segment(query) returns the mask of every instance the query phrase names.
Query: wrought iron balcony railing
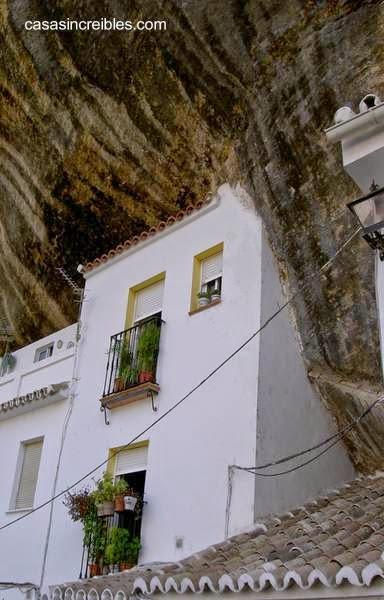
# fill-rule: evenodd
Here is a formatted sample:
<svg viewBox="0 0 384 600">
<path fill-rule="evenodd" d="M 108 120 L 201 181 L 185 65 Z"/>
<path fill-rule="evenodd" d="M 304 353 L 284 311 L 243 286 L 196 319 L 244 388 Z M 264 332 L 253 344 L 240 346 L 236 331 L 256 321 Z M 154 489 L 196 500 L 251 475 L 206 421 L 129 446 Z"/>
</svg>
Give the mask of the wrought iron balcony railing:
<svg viewBox="0 0 384 600">
<path fill-rule="evenodd" d="M 156 383 L 156 373 L 160 339 L 162 321 L 160 316 L 154 316 L 143 321 L 133 327 L 111 336 L 103 394 L 103 398 L 112 394 L 123 391 L 148 382 Z"/>
</svg>

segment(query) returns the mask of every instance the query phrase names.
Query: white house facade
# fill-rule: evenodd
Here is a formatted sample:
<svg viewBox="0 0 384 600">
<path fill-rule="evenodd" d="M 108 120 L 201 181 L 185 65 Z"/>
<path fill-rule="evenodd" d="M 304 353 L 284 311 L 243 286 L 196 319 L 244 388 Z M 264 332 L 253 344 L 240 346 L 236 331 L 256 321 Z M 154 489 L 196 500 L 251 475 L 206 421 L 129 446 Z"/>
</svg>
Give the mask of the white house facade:
<svg viewBox="0 0 384 600">
<path fill-rule="evenodd" d="M 92 486 L 105 470 L 115 479 L 123 478 L 143 498 L 142 511 L 133 524 L 128 515 L 112 516 L 114 526 L 132 528 L 141 541 L 139 563 L 176 561 L 252 526 L 262 515 L 284 511 L 355 475 L 344 448 L 339 444 L 314 465 L 279 479 L 259 479 L 240 469 L 273 460 L 321 441 L 335 431 L 333 421 L 318 400 L 307 377 L 292 319 L 286 310 L 261 335 L 257 335 L 207 380 L 208 375 L 246 341 L 284 301 L 276 265 L 251 199 L 240 188 L 223 185 L 212 200 L 189 208 L 82 268 L 85 279 L 84 300 L 77 339 L 75 370 L 64 379 L 71 381 L 73 404 L 65 433 L 56 483 L 57 491 L 65 490 L 97 466 L 106 463 L 76 486 Z M 0 580 L 42 582 L 41 593 L 51 585 L 89 575 L 80 524 L 72 522 L 61 500 L 55 501 L 50 525 L 48 506 L 0 532 Z M 59 402 L 0 422 L 0 448 L 12 448 L 12 461 L 4 460 L 5 481 L 20 481 L 19 446 L 29 440 L 44 440 L 41 455 L 34 506 L 51 495 L 66 405 Z M 15 517 L 14 490 L 0 493 L 1 522 L 11 521 Z M 23 394 L 24 388 L 8 387 L 8 378 L 0 389 L 4 402 Z M 49 381 L 35 372 L 31 391 L 59 382 Z M 31 354 L 51 341 L 43 340 L 18 352 Z M 196 387 L 195 391 L 173 410 L 173 406 Z M 36 538 L 36 551 L 30 551 Z M 39 539 L 32 533 L 41 532 Z"/>
<path fill-rule="evenodd" d="M 3 360 L 0 381 L 0 463 L 1 483 L 0 504 L 1 526 L 29 511 L 52 495 L 52 487 L 58 460 L 63 425 L 70 401 L 76 343 L 76 325 L 73 325 L 13 353 L 10 364 L 5 365 Z M 1 531 L 1 550 L 0 581 L 14 582 L 27 581 L 38 582 L 48 527 L 49 511 L 49 507 L 8 528 Z"/>
</svg>

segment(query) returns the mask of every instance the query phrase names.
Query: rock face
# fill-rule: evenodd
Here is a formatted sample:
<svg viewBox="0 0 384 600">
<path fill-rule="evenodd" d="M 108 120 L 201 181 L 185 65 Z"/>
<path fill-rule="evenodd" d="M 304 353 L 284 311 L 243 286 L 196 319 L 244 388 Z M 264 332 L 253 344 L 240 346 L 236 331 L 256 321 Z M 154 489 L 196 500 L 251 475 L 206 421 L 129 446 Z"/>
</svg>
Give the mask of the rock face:
<svg viewBox="0 0 384 600">
<path fill-rule="evenodd" d="M 76 319 L 76 303 L 55 268 L 63 267 L 74 277 L 77 264 L 98 255 L 180 207 L 215 190 L 223 181 L 241 182 L 255 201 L 281 269 L 282 279 L 289 291 L 295 291 L 304 277 L 321 266 L 353 231 L 353 223 L 343 206 L 358 192 L 342 170 L 340 150 L 326 145 L 323 129 L 331 124 L 335 110 L 349 100 L 356 104 L 368 90 L 384 95 L 383 64 L 383 9 L 380 1 L 232 0 L 141 0 L 92 2 L 88 0 L 0 0 L 0 304 L 21 345 Z M 365 244 L 356 238 L 326 275 L 317 277 L 295 304 L 296 321 L 308 369 L 317 369 L 325 382 L 317 387 L 341 426 L 365 407 L 358 388 L 377 389 L 381 381 L 373 254 Z M 167 20 L 166 32 L 41 32 L 24 30 L 26 19 L 68 19 L 118 18 Z M 349 444 L 358 468 L 369 471 L 382 465 L 383 431 L 371 427 L 378 419 L 369 416 Z M 354 383 L 354 392 L 346 395 L 337 382 L 343 378 Z M 359 438 L 373 442 L 358 459 Z"/>
</svg>

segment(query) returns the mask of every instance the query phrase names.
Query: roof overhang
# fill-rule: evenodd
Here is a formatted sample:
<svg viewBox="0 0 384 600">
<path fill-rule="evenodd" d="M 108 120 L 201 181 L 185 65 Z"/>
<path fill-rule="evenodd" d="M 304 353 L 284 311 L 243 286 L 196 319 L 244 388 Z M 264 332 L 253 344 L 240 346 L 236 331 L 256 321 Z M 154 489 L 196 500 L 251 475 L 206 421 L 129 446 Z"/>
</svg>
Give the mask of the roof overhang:
<svg viewBox="0 0 384 600">
<path fill-rule="evenodd" d="M 15 417 L 39 408 L 42 408 L 53 403 L 67 399 L 69 395 L 69 390 L 70 382 L 67 381 L 43 387 L 23 395 L 20 395 L 0 404 L 0 421 Z"/>
</svg>

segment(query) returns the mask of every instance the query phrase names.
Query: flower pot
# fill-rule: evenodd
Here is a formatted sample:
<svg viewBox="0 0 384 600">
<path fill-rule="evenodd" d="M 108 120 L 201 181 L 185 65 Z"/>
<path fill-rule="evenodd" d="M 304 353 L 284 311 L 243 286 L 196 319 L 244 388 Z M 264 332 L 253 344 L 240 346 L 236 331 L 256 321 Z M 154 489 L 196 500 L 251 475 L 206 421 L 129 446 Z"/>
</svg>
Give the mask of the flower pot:
<svg viewBox="0 0 384 600">
<path fill-rule="evenodd" d="M 154 378 L 153 373 L 150 371 L 143 371 L 139 373 L 139 383 L 142 384 L 148 382 L 152 382 Z"/>
<path fill-rule="evenodd" d="M 115 497 L 115 511 L 118 512 L 123 512 L 125 509 L 124 499 L 124 495 L 123 494 Z"/>
<path fill-rule="evenodd" d="M 99 564 L 94 564 L 88 564 L 89 572 L 89 577 L 93 577 L 97 576 L 101 574 L 101 569 Z"/>
<path fill-rule="evenodd" d="M 122 571 L 128 570 L 134 567 L 134 564 L 129 562 L 123 562 L 119 564 L 119 570 Z"/>
<path fill-rule="evenodd" d="M 133 496 L 124 496 L 124 504 L 125 510 L 134 511 L 137 501 L 137 497 Z"/>
<path fill-rule="evenodd" d="M 116 377 L 114 381 L 114 387 L 113 389 L 114 393 L 118 392 L 123 391 L 125 387 L 124 382 L 122 377 Z"/>
<path fill-rule="evenodd" d="M 221 299 L 221 295 L 219 294 L 212 294 L 211 299 L 212 302 L 219 301 Z"/>
<path fill-rule="evenodd" d="M 99 504 L 97 504 L 97 515 L 102 517 L 109 516 L 113 515 L 115 506 L 113 501 L 106 501 Z"/>
<path fill-rule="evenodd" d="M 208 305 L 210 303 L 210 299 L 207 297 L 200 297 L 202 298 L 198 298 L 198 306 L 200 307 Z"/>
</svg>

